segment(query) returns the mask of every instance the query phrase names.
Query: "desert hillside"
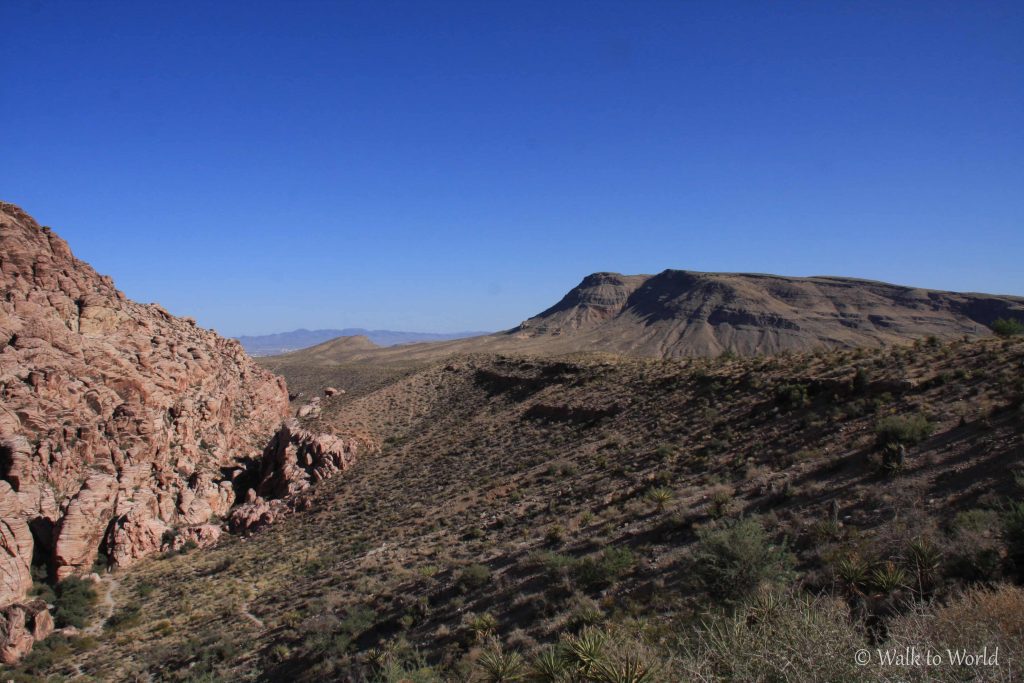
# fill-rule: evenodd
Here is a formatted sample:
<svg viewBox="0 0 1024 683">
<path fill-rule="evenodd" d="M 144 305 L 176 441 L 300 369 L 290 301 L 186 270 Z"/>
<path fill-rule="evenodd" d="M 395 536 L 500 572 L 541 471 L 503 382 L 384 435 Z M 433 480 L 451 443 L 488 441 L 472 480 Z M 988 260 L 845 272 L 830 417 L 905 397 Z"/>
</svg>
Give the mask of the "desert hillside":
<svg viewBox="0 0 1024 683">
<path fill-rule="evenodd" d="M 604 352 L 636 357 L 663 358 L 712 357 L 725 353 L 746 356 L 840 348 L 858 348 L 905 344 L 930 335 L 942 340 L 992 335 L 990 327 L 996 319 L 1024 319 L 1024 297 L 936 291 L 847 278 L 827 277 L 803 278 L 746 274 L 712 273 L 667 270 L 657 276 L 604 273 L 589 275 L 552 307 L 505 332 L 451 341 L 379 348 L 363 336 L 340 337 L 300 351 L 258 359 L 263 366 L 286 377 L 293 392 L 310 394 L 326 384 L 361 393 L 453 354 L 496 353 L 555 356 L 583 352 Z"/>
<path fill-rule="evenodd" d="M 173 317 L 159 306 L 133 303 L 87 264 L 75 258 L 65 242 L 12 204 L 0 204 L 0 397 L 0 518 L 0 608 L 23 600 L 36 578 L 62 579 L 108 565 L 127 567 L 145 555 L 187 541 L 209 544 L 221 530 L 208 522 L 227 513 L 236 500 L 232 473 L 244 459 L 258 457 L 289 409 L 285 382 L 251 362 L 238 343 L 197 327 L 193 320 Z M 17 657 L 31 642 L 18 615 L 8 609 L 0 633 L 5 661 Z M 37 609 L 25 609 L 30 626 Z"/>
<path fill-rule="evenodd" d="M 97 636 L 59 640 L 25 660 L 20 675 L 90 676 L 102 680 L 280 680 L 489 681 L 530 679 L 539 681 L 878 680 L 884 668 L 855 666 L 851 653 L 860 648 L 983 642 L 1000 649 L 999 663 L 974 680 L 1009 681 L 1022 660 L 1024 592 L 1010 585 L 1024 570 L 1020 502 L 1024 453 L 1024 341 L 933 339 L 897 347 L 777 355 L 770 357 L 666 360 L 587 355 L 558 359 L 472 355 L 448 359 L 362 394 L 317 397 L 302 429 L 368 433 L 384 444 L 380 454 L 358 458 L 348 470 L 310 488 L 273 525 L 246 537 L 228 536 L 214 549 L 146 558 L 107 586 L 110 604 L 93 607 Z M 957 680 L 978 670 L 953 667 L 944 670 L 904 669 L 907 680 Z"/>
<path fill-rule="evenodd" d="M 877 346 L 896 344 L 931 335 L 942 339 L 986 335 L 995 319 L 1024 315 L 1024 298 L 936 291 L 848 278 L 830 277 L 786 277 L 770 275 L 667 270 L 655 276 L 624 276 L 613 273 L 600 273 L 589 276 L 555 305 L 507 334 L 553 349 L 596 350 L 652 357 L 714 356 L 726 352 L 748 355 L 833 348 Z"/>
</svg>

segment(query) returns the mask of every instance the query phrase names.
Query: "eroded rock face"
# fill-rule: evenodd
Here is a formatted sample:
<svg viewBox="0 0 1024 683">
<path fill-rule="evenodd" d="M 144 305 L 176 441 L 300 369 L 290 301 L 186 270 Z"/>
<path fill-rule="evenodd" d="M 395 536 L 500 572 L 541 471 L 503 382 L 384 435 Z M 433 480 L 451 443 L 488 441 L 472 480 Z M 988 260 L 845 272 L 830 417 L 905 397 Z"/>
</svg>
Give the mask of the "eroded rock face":
<svg viewBox="0 0 1024 683">
<path fill-rule="evenodd" d="M 378 451 L 379 446 L 374 439 L 366 435 L 352 433 L 347 435 L 319 434 L 303 429 L 296 419 L 289 419 L 280 429 L 264 451 L 256 476 L 254 486 L 248 490 L 246 501 L 232 510 L 230 522 L 233 531 L 251 531 L 270 524 L 296 502 L 295 497 L 311 486 L 351 467 L 360 453 Z"/>
<path fill-rule="evenodd" d="M 15 663 L 30 650 L 35 641 L 44 639 L 53 632 L 54 622 L 44 601 L 38 599 L 25 604 L 12 604 L 0 610 L 0 663 L 7 664 Z"/>
<path fill-rule="evenodd" d="M 226 516 L 236 497 L 229 474 L 240 459 L 258 457 L 289 409 L 285 382 L 254 364 L 235 340 L 224 339 L 186 319 L 174 317 L 158 306 L 133 303 L 87 264 L 74 258 L 67 244 L 13 205 L 0 203 L 0 494 L 0 606 L 21 600 L 31 583 L 29 566 L 37 543 L 59 578 L 89 569 L 101 551 L 116 565 L 126 565 L 164 547 L 168 529 L 203 544 L 213 535 L 203 527 L 213 516 Z"/>
</svg>

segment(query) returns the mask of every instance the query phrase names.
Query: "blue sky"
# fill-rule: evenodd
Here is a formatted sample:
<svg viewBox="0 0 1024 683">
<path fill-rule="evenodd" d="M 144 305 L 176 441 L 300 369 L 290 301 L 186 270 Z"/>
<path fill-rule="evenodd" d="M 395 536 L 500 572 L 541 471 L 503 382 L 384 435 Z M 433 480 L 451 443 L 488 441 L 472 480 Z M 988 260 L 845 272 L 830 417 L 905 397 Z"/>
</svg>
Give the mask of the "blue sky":
<svg viewBox="0 0 1024 683">
<path fill-rule="evenodd" d="M 12 0 L 0 4 L 4 37 L 0 44 L 0 198 L 17 203 L 68 240 L 77 255 L 111 276 L 131 298 L 158 303 L 227 334 L 353 326 L 429 331 L 505 329 L 550 305 L 590 271 L 651 272 L 672 269 L 849 275 L 936 288 L 1024 294 L 1024 4 L 1017 2 L 454 2 L 39 2 Z"/>
</svg>

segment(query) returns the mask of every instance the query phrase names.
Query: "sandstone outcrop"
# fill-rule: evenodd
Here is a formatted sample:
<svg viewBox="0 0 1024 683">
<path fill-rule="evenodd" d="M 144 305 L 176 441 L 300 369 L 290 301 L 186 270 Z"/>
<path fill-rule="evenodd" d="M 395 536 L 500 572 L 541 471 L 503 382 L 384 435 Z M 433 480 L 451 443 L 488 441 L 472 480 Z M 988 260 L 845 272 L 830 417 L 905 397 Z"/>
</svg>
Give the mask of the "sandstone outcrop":
<svg viewBox="0 0 1024 683">
<path fill-rule="evenodd" d="M 27 603 L 10 605 L 0 610 L 0 663 L 7 664 L 15 663 L 30 650 L 35 641 L 44 639 L 53 632 L 54 623 L 44 600 L 38 599 Z"/>
<path fill-rule="evenodd" d="M 258 463 L 258 469 L 253 474 L 254 482 L 247 494 L 246 502 L 233 509 L 229 520 L 232 531 L 251 531 L 268 525 L 286 511 L 296 496 L 311 486 L 351 467 L 360 453 L 377 451 L 380 447 L 373 438 L 360 434 L 336 435 L 315 433 L 302 428 L 296 419 L 287 420 L 268 445 Z"/>
<path fill-rule="evenodd" d="M 59 579 L 88 570 L 100 555 L 114 565 L 125 566 L 148 554 L 191 540 L 202 545 L 217 537 L 207 522 L 228 515 L 238 492 L 229 474 L 243 461 L 257 459 L 288 411 L 288 395 L 283 380 L 255 365 L 235 340 L 225 339 L 159 307 L 132 302 L 114 287 L 113 282 L 73 256 L 66 242 L 13 205 L 0 203 L 0 544 L 0 606 L 21 601 L 31 583 L 30 565 L 34 554 L 47 560 L 51 572 Z M 8 613 L 6 653 L 22 652 L 18 616 Z M 26 625 L 46 618 L 26 614 Z"/>
</svg>

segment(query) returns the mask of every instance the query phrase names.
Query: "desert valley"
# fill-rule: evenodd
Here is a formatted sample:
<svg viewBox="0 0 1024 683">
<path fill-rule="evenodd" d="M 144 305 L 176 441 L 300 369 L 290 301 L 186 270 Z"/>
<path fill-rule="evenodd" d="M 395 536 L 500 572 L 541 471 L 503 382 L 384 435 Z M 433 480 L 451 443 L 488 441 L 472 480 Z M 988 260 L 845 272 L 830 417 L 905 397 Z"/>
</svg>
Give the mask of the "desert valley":
<svg viewBox="0 0 1024 683">
<path fill-rule="evenodd" d="M 565 682 L 893 680 L 890 655 L 911 647 L 946 658 L 941 665 L 910 664 L 899 669 L 899 681 L 1018 681 L 1024 653 L 1024 297 L 925 290 L 845 277 L 791 277 L 668 270 L 655 275 L 591 274 L 547 311 L 496 334 L 384 347 L 351 335 L 281 355 L 250 358 L 239 344 L 152 304 L 134 303 L 21 208 L 0 203 L 0 551 L 0 679 L 19 681 L 534 681 Z"/>
</svg>

